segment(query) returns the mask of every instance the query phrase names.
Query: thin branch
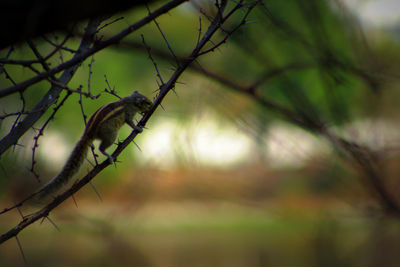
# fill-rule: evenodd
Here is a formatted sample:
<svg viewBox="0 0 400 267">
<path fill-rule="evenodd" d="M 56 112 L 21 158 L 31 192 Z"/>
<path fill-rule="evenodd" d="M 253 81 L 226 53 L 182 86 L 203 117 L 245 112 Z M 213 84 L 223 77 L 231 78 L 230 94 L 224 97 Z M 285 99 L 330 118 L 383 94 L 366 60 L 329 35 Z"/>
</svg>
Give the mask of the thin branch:
<svg viewBox="0 0 400 267">
<path fill-rule="evenodd" d="M 8 51 L 6 55 L 5 59 L 8 59 L 13 51 L 15 50 L 14 47 L 15 46 L 11 46 Z"/>
<path fill-rule="evenodd" d="M 94 61 L 94 55 L 92 55 L 90 63 L 88 65 L 89 69 L 88 82 L 88 92 L 90 95 L 91 91 L 91 78 L 93 73 L 92 68 Z"/>
<path fill-rule="evenodd" d="M 152 56 L 151 52 L 151 48 L 146 44 L 143 34 L 141 34 L 142 40 L 143 43 L 146 48 L 146 51 L 147 49 L 149 59 L 151 60 L 153 64 L 157 74 L 157 76 L 159 79 L 161 83 L 162 86 L 164 83 L 164 82 L 158 68 L 157 64 Z"/>
<path fill-rule="evenodd" d="M 33 51 L 39 62 L 42 66 L 45 71 L 49 71 L 50 69 L 46 62 L 31 40 L 27 40 L 29 41 L 27 42 L 32 51 Z"/>
<path fill-rule="evenodd" d="M 55 50 L 51 53 L 49 54 L 51 55 L 55 54 L 58 50 L 62 50 L 67 51 L 73 54 L 77 52 L 76 50 L 66 47 L 64 45 L 70 36 L 71 35 L 67 35 L 63 41 L 59 44 L 57 44 L 53 42 L 48 38 L 45 36 L 41 37 L 51 45 L 55 47 Z M 49 57 L 48 55 L 47 57 Z"/>
<path fill-rule="evenodd" d="M 268 70 L 264 72 L 259 75 L 259 78 L 254 81 L 247 89 L 251 91 L 254 90 L 260 86 L 268 80 L 273 77 L 275 77 L 292 70 L 299 70 L 316 67 L 315 66 L 315 64 L 298 62 L 294 62 L 285 66 L 272 69 Z"/>
<path fill-rule="evenodd" d="M 35 178 L 40 182 L 39 175 L 35 172 L 34 167 L 36 163 L 35 159 L 36 151 L 37 147 L 39 146 L 38 143 L 40 137 L 42 136 L 45 129 L 49 123 L 54 117 L 57 112 L 65 102 L 67 100 L 71 93 L 69 92 L 68 92 L 58 105 L 55 107 L 52 113 L 46 121 L 39 130 L 38 134 L 34 137 L 34 144 L 32 148 L 32 155 L 30 172 L 34 174 Z"/>
<path fill-rule="evenodd" d="M 53 85 L 54 85 L 72 94 L 78 94 L 81 96 L 85 96 L 86 98 L 95 99 L 99 98 L 101 94 L 93 95 L 87 92 L 83 92 L 82 89 L 83 86 L 81 85 L 76 89 L 69 88 L 69 87 L 65 85 L 60 82 L 52 80 L 49 79 L 48 81 Z"/>
<path fill-rule="evenodd" d="M 155 24 L 162 36 L 168 48 L 175 60 L 175 61 L 179 67 L 179 61 L 174 52 L 167 39 L 160 26 L 155 18 L 153 20 Z M 149 14 L 151 13 L 150 9 L 146 3 L 146 7 L 147 9 Z M 144 39 L 142 35 L 143 41 Z"/>
<path fill-rule="evenodd" d="M 105 81 L 107 85 L 108 88 L 105 88 L 104 92 L 105 90 L 105 92 L 117 97 L 117 98 L 121 99 L 121 98 L 118 94 L 118 93 L 115 89 L 115 87 L 111 88 L 111 87 L 107 78 L 106 74 L 104 74 Z"/>
<path fill-rule="evenodd" d="M 0 58 L 0 64 L 8 64 L 15 65 L 28 66 L 34 64 L 40 63 L 40 61 L 39 59 L 33 60 L 11 60 L 7 57 L 5 58 Z M 46 38 L 44 36 L 44 39 L 54 46 L 57 47 L 45 57 L 43 58 L 46 62 L 49 59 L 57 52 L 61 49 L 69 49 L 63 46 L 67 41 L 70 37 L 70 36 L 71 35 L 67 34 L 62 42 L 58 45 L 54 43 L 53 43 Z"/>
<path fill-rule="evenodd" d="M 0 116 L 0 120 L 2 120 L 8 117 L 15 116 L 19 116 L 29 114 L 29 112 L 27 111 L 23 111 L 25 112 L 18 111 L 20 112 L 5 113 L 5 114 Z"/>
<path fill-rule="evenodd" d="M 93 55 L 90 64 L 89 62 L 88 88 L 88 93 L 90 94 L 91 83 L 92 67 L 94 61 L 94 57 Z M 87 126 L 87 117 L 84 111 L 82 97 L 82 95 L 80 95 L 79 103 L 85 127 Z M 97 160 L 97 156 L 95 153 L 93 144 L 92 146 L 91 144 L 90 149 L 96 165 L 98 164 Z M 88 160 L 91 165 L 92 163 Z M 76 202 L 75 199 L 74 201 Z"/>
<path fill-rule="evenodd" d="M 22 104 L 22 106 L 20 112 L 18 112 L 18 115 L 13 124 L 11 128 L 11 132 L 13 130 L 19 121 L 22 115 L 25 111 L 25 107 L 26 103 L 23 93 L 20 93 L 20 97 Z"/>
<path fill-rule="evenodd" d="M 198 45 L 202 34 L 202 25 L 201 18 L 199 15 L 199 24 L 198 35 L 197 39 L 196 46 Z"/>
<path fill-rule="evenodd" d="M 2 71 L 4 72 L 5 76 L 6 79 L 10 80 L 10 81 L 14 86 L 18 85 L 16 83 L 9 74 L 4 67 L 3 65 Z"/>
<path fill-rule="evenodd" d="M 227 39 L 231 37 L 236 31 L 244 25 L 246 24 L 246 20 L 248 16 L 252 10 L 257 4 L 257 2 L 256 2 L 248 8 L 247 11 L 238 25 L 232 29 L 233 30 L 227 31 L 225 29 L 226 34 L 224 38 L 220 41 L 212 46 L 212 47 L 208 49 L 203 51 L 199 54 L 200 56 L 208 53 L 213 51 L 223 44 L 226 43 Z"/>
<path fill-rule="evenodd" d="M 120 17 L 119 17 L 115 19 L 110 22 L 106 23 L 100 27 L 98 29 L 96 33 L 100 32 L 101 30 L 114 23 L 120 20 L 124 19 L 124 17 L 122 16 Z"/>
</svg>

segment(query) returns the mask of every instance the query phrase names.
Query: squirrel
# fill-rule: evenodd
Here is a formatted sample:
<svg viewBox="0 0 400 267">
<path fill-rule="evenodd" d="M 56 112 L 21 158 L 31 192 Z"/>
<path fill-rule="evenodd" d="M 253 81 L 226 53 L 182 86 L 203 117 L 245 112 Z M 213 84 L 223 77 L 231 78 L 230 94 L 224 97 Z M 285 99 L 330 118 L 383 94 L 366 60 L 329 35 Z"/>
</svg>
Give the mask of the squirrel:
<svg viewBox="0 0 400 267">
<path fill-rule="evenodd" d="M 104 151 L 114 143 L 119 130 L 124 123 L 128 124 L 131 128 L 142 133 L 142 128 L 134 124 L 133 119 L 134 115 L 139 112 L 145 112 L 149 111 L 153 103 L 143 95 L 135 91 L 130 96 L 123 98 L 118 101 L 110 103 L 98 109 L 90 118 L 82 136 L 75 146 L 64 166 L 60 173 L 52 180 L 36 192 L 35 200 L 42 200 L 61 189 L 77 172 L 85 159 L 89 148 L 95 139 L 99 139 L 101 142 L 99 146 L 99 151 L 109 158 L 110 163 L 114 162 L 112 156 Z"/>
</svg>

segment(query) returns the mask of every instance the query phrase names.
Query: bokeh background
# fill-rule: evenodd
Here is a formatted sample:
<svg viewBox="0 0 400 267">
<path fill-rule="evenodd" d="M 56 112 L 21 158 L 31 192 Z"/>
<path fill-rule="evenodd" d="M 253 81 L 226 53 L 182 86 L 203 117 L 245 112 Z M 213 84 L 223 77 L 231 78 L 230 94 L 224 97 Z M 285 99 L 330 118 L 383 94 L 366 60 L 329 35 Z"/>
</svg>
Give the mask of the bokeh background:
<svg viewBox="0 0 400 267">
<path fill-rule="evenodd" d="M 189 69 L 152 117 L 143 133 L 120 156 L 116 167 L 110 166 L 93 180 L 96 190 L 89 185 L 69 200 L 52 212 L 50 218 L 27 228 L 19 236 L 26 259 L 34 266 L 398 266 L 400 262 L 400 225 L 398 219 L 386 216 L 382 213 L 375 196 L 359 169 L 324 138 L 287 121 L 277 112 L 259 104 L 250 97 L 237 92 L 229 84 L 218 81 L 194 69 Z M 246 25 L 242 27 L 217 50 L 200 58 L 198 65 L 239 85 L 247 86 L 259 80 L 259 94 L 293 110 L 325 123 L 341 135 L 384 153 L 385 184 L 393 196 L 400 201 L 398 177 L 400 45 L 400 4 L 396 1 L 270 1 L 253 10 Z M 103 92 L 110 84 L 122 97 L 135 90 L 153 98 L 158 87 L 153 64 L 142 44 L 142 34 L 151 49 L 161 74 L 166 80 L 173 72 L 173 61 L 157 27 L 152 23 L 126 38 L 118 45 L 104 50 L 82 64 L 69 86 L 88 88 L 89 74 L 92 93 L 102 93 L 97 100 L 83 99 L 84 112 L 90 116 L 99 106 L 118 99 Z M 40 139 L 36 154 L 36 170 L 42 180 L 49 180 L 57 174 L 84 129 L 78 94 L 69 98 Z M 1 156 L 0 185 L 1 209 L 19 200 L 38 186 L 33 174 L 29 170 L 31 166 L 33 138 L 37 132 L 33 129 L 20 139 L 20 145 Z M 213 12 L 213 1 L 192 1 L 157 19 L 170 44 L 179 56 L 185 56 L 194 48 L 199 32 L 199 18 L 204 33 L 209 21 L 198 11 Z M 136 8 L 111 18 L 124 17 L 101 31 L 105 38 L 118 32 L 147 14 L 146 8 Z M 0 246 L 0 266 L 24 265 L 24 261 L 16 241 L 12 239 Z M 45 81 L 26 91 L 27 108 L 32 107 L 49 88 Z M 17 94 L 0 99 L 1 112 L 8 113 L 18 110 L 20 100 Z M 0 229 L 3 234 L 19 220 L 19 213 L 15 211 L 0 216 Z M 18 66 L 11 66 L 6 70 L 17 80 L 24 80 L 36 74 Z M 22 45 L 12 53 L 16 59 L 32 58 L 32 52 Z M 0 133 L 3 137 L 10 129 L 14 119 L 7 118 L 0 122 Z M 52 49 L 46 42 L 38 40 L 36 44 L 43 53 Z M 72 57 L 66 51 L 53 59 L 55 64 Z M 123 140 L 130 132 L 130 127 L 122 127 L 118 140 Z M 69 47 L 75 48 L 79 42 L 79 36 L 67 42 Z M 0 86 L 5 89 L 11 82 L 1 75 Z M 90 163 L 80 169 L 80 177 L 89 171 Z M 227 27 L 241 20 L 238 14 Z M 61 38 L 62 33 L 55 33 L 52 38 Z M 46 113 L 38 127 L 46 121 Z"/>
</svg>

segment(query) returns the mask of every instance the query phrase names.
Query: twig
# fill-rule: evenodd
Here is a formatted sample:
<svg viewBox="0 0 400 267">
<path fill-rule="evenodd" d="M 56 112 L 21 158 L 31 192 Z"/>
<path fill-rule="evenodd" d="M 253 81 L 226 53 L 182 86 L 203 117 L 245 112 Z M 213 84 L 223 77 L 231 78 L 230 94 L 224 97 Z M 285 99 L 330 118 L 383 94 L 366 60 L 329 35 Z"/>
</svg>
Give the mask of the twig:
<svg viewBox="0 0 400 267">
<path fill-rule="evenodd" d="M 146 44 L 143 34 L 141 34 L 142 40 L 143 43 L 146 48 L 146 51 L 147 49 L 149 59 L 151 60 L 153 64 L 157 74 L 157 76 L 159 79 L 161 83 L 162 86 L 164 83 L 164 82 L 158 68 L 157 64 L 152 56 L 151 52 L 151 48 Z M 160 88 L 160 85 L 159 86 Z"/>
<path fill-rule="evenodd" d="M 80 95 L 79 106 L 80 104 L 81 112 L 83 117 L 85 128 L 87 125 L 87 120 L 86 122 L 87 117 L 84 111 L 82 97 L 82 95 Z M 92 59 L 90 63 L 89 64 L 89 69 L 88 86 L 88 92 L 90 95 L 90 89 L 92 69 L 92 65 L 94 61 L 94 56 L 92 56 Z M 97 164 L 98 164 L 96 155 L 94 149 L 94 147 L 93 144 L 90 148 L 92 155 L 97 166 Z M 92 164 L 89 160 L 90 164 Z"/>
<path fill-rule="evenodd" d="M 199 24 L 198 35 L 197 39 L 196 46 L 198 45 L 202 34 L 202 25 L 201 18 L 199 15 Z"/>
<path fill-rule="evenodd" d="M 91 78 L 93 73 L 92 68 L 94 61 L 94 55 L 92 55 L 90 63 L 88 65 L 89 69 L 88 82 L 88 92 L 90 95 L 91 91 Z"/>
<path fill-rule="evenodd" d="M 179 66 L 179 61 L 174 52 L 167 39 L 160 26 L 155 18 L 153 20 L 155 24 L 162 36 L 169 50 L 174 58 L 177 65 Z M 146 7 L 147 9 L 149 14 L 151 14 L 151 12 L 149 7 L 146 3 Z M 142 38 L 144 42 L 143 34 L 142 37 Z"/>
<path fill-rule="evenodd" d="M 59 50 L 64 50 L 69 52 L 72 53 L 72 54 L 77 52 L 76 50 L 66 47 L 64 47 L 64 45 L 68 39 L 69 39 L 70 35 L 67 35 L 63 41 L 62 40 L 61 44 L 57 44 L 53 42 L 45 36 L 42 36 L 43 39 L 56 48 L 51 54 L 51 55 L 58 51 Z"/>
<path fill-rule="evenodd" d="M 96 33 L 100 32 L 101 30 L 110 25 L 120 20 L 124 19 L 124 17 L 122 16 L 120 17 L 119 17 L 115 19 L 110 22 L 106 23 L 102 26 L 97 29 Z"/>
<path fill-rule="evenodd" d="M 217 43 L 212 45 L 214 46 L 204 51 L 203 51 L 199 54 L 200 56 L 208 53 L 213 51 L 223 44 L 226 43 L 227 39 L 231 37 L 236 31 L 244 25 L 246 24 L 246 20 L 248 16 L 252 10 L 257 4 L 259 2 L 256 2 L 248 8 L 240 23 L 230 31 L 226 31 L 227 33 L 223 39 Z"/>
<path fill-rule="evenodd" d="M 5 113 L 5 114 L 0 116 L 0 120 L 2 120 L 8 117 L 15 116 L 17 116 L 29 114 L 29 112 L 27 111 L 22 112 L 18 111 L 20 112 Z"/>
<path fill-rule="evenodd" d="M 39 59 L 33 60 L 9 60 L 7 56 L 6 58 L 1 58 L 0 60 L 0 64 L 6 64 L 17 65 L 26 66 L 34 64 L 40 63 L 40 61 Z M 63 49 L 63 45 L 66 43 L 70 36 L 69 34 L 67 35 L 66 35 L 63 41 L 62 41 L 60 45 L 59 45 L 53 43 L 49 43 L 52 44 L 57 47 L 45 57 L 43 59 L 46 61 L 50 58 L 58 51 L 61 49 Z M 48 39 L 44 39 L 47 40 L 48 42 Z"/>
<path fill-rule="evenodd" d="M 67 93 L 65 96 L 61 101 L 54 109 L 52 113 L 46 121 L 39 130 L 38 134 L 34 137 L 34 144 L 32 148 L 32 156 L 30 172 L 32 172 L 37 180 L 40 182 L 39 175 L 35 172 L 34 167 L 34 166 L 36 163 L 35 159 L 36 151 L 37 147 L 39 146 L 38 143 L 40 137 L 42 136 L 45 129 L 49 123 L 54 117 L 57 112 L 60 108 L 65 102 L 67 100 L 71 93 L 69 92 L 67 92 Z"/>
<path fill-rule="evenodd" d="M 101 94 L 93 95 L 87 92 L 83 92 L 82 89 L 83 86 L 81 85 L 76 89 L 69 88 L 69 87 L 64 84 L 61 83 L 61 82 L 48 79 L 48 81 L 52 84 L 61 88 L 70 93 L 73 94 L 73 93 L 78 94 L 81 96 L 85 96 L 86 98 L 95 99 L 99 98 Z"/>
<path fill-rule="evenodd" d="M 18 112 L 18 115 L 13 124 L 11 128 L 11 132 L 13 130 L 19 121 L 22 115 L 23 113 L 24 115 L 25 108 L 25 104 L 26 104 L 24 96 L 22 92 L 20 93 L 20 97 L 22 104 L 21 110 L 22 111 Z"/>
<path fill-rule="evenodd" d="M 33 51 L 39 62 L 42 66 L 45 71 L 49 71 L 50 69 L 46 62 L 31 40 L 27 40 L 29 41 L 27 42 L 32 51 Z"/>
<path fill-rule="evenodd" d="M 263 72 L 260 76 L 260 78 L 256 79 L 249 87 L 248 85 L 248 90 L 252 91 L 253 90 L 260 86 L 268 80 L 273 77 L 275 77 L 284 73 L 286 73 L 290 70 L 301 70 L 303 69 L 315 67 L 315 64 L 307 63 L 299 63 L 295 62 L 282 67 L 279 67 Z"/>
<path fill-rule="evenodd" d="M 105 90 L 105 92 L 117 97 L 117 98 L 121 99 L 121 97 L 116 93 L 118 93 L 115 89 L 115 87 L 111 89 L 111 87 L 108 81 L 106 74 L 104 74 L 105 81 L 108 87 L 109 88 L 105 88 L 104 92 Z"/>
<path fill-rule="evenodd" d="M 3 65 L 2 71 L 4 72 L 5 76 L 6 79 L 10 80 L 10 81 L 15 87 L 17 84 L 12 78 L 9 74 L 4 67 Z"/>
<path fill-rule="evenodd" d="M 15 50 L 14 47 L 15 46 L 12 46 L 8 49 L 5 59 L 8 59 L 13 51 Z"/>
</svg>

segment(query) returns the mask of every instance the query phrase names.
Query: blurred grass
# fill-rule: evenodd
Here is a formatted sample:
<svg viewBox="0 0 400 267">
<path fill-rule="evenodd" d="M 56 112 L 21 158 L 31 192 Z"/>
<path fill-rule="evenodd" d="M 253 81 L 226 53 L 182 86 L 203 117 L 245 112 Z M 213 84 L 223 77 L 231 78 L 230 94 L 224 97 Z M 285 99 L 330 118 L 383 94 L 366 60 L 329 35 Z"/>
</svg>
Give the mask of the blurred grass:
<svg viewBox="0 0 400 267">
<path fill-rule="evenodd" d="M 298 212 L 281 211 L 277 212 L 266 212 L 262 209 L 228 204 L 205 204 L 180 202 L 166 204 L 152 204 L 135 212 L 122 215 L 111 207 L 103 207 L 99 213 L 91 206 L 80 207 L 78 211 L 72 207 L 56 213 L 52 217 L 62 229 L 58 233 L 47 221 L 42 225 L 37 224 L 19 236 L 24 248 L 26 256 L 32 265 L 45 266 L 322 266 L 319 261 L 329 263 L 333 266 L 364 266 L 381 252 L 375 250 L 371 255 L 372 249 L 377 245 L 374 231 L 380 231 L 379 239 L 383 239 L 380 244 L 390 245 L 392 240 L 399 237 L 400 229 L 398 222 L 386 222 L 382 225 L 376 220 L 351 217 L 339 219 L 329 215 L 315 214 L 311 217 Z M 22 260 L 14 240 L 10 240 L 0 248 L 0 266 L 13 266 L 22 265 Z M 390 267 L 399 262 L 399 257 L 389 252 L 386 259 Z M 400 248 L 395 240 L 395 246 L 393 250 Z M 1 230 L 5 230 L 2 223 Z"/>
<path fill-rule="evenodd" d="M 358 207 L 349 205 L 346 200 L 354 191 L 350 188 L 346 191 L 335 189 L 338 193 L 316 190 L 313 186 L 287 189 L 288 185 L 300 179 L 305 182 L 303 177 L 270 170 L 268 175 L 253 166 L 247 169 L 242 168 L 242 172 L 229 170 L 171 170 L 167 171 L 138 169 L 133 173 L 127 172 L 117 185 L 99 184 L 99 188 L 104 202 L 98 200 L 89 186 L 76 196 L 78 209 L 71 199 L 52 213 L 51 218 L 62 231 L 57 231 L 46 219 L 42 224 L 36 223 L 24 231 L 18 236 L 30 265 L 35 266 L 375 266 L 373 262 L 384 261 L 386 266 L 396 266 L 400 261 L 397 251 L 400 247 L 400 225 L 398 221 L 369 216 L 360 212 Z M 0 266 L 17 266 L 24 264 L 15 240 L 10 240 L 0 246 Z M 5 232 L 19 220 L 17 211 L 2 216 L 0 231 Z M 311 170 L 305 170 L 303 174 L 311 176 Z M 257 187 L 262 193 L 253 194 Z M 282 183 L 271 180 L 287 180 Z M 268 188 L 276 193 L 271 194 Z"/>
</svg>

